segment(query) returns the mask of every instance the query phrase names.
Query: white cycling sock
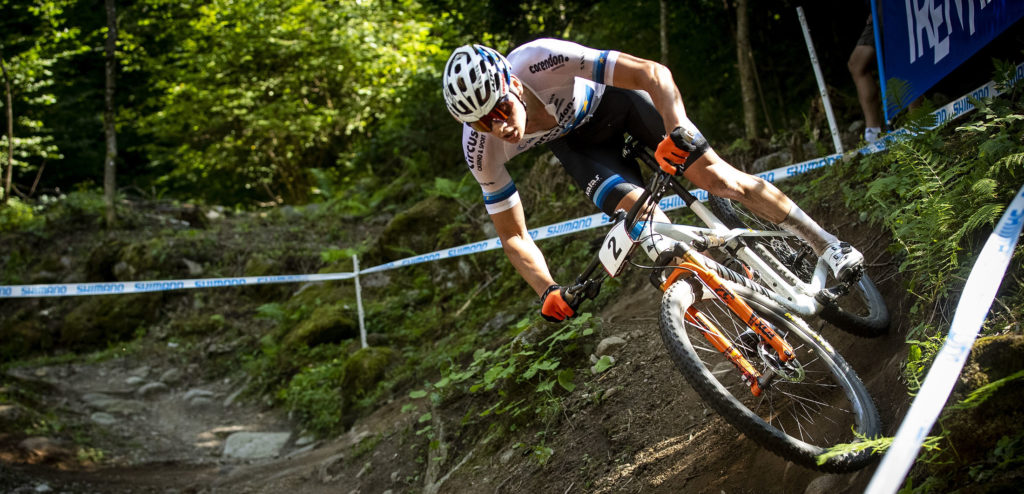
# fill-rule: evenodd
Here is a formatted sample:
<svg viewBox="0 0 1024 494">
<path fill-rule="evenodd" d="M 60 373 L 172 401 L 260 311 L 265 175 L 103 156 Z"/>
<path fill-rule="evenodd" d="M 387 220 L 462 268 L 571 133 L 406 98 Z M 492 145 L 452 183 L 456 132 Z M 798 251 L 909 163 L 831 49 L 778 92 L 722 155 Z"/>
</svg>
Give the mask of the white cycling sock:
<svg viewBox="0 0 1024 494">
<path fill-rule="evenodd" d="M 864 139 L 869 145 L 877 141 L 880 135 L 881 131 L 881 127 L 866 127 L 864 133 Z"/>
<path fill-rule="evenodd" d="M 794 204 L 786 217 L 778 226 L 791 233 L 799 237 L 808 243 L 814 251 L 816 255 L 821 256 L 828 246 L 839 241 L 837 237 L 827 232 L 804 212 L 798 205 Z"/>
</svg>

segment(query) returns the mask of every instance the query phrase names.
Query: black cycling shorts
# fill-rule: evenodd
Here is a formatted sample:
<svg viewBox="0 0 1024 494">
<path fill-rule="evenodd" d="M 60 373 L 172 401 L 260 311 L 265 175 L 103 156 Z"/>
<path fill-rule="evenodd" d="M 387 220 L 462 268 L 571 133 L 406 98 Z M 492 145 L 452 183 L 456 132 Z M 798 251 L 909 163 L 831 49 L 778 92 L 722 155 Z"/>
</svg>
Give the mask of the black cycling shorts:
<svg viewBox="0 0 1024 494">
<path fill-rule="evenodd" d="M 589 198 L 605 213 L 612 217 L 620 200 L 634 189 L 644 185 L 639 164 L 634 159 L 626 160 L 622 156 L 626 132 L 654 150 L 665 136 L 663 121 L 646 92 L 628 90 L 607 86 L 598 107 L 590 121 L 562 137 L 546 144 Z"/>
</svg>

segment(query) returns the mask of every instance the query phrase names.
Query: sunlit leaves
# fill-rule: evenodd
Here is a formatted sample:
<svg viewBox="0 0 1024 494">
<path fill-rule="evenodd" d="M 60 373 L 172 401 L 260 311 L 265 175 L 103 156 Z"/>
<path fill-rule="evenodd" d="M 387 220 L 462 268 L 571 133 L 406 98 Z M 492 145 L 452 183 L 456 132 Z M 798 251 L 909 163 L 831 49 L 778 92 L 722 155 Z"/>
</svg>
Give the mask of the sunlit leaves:
<svg viewBox="0 0 1024 494">
<path fill-rule="evenodd" d="M 148 133 L 180 142 L 184 149 L 164 148 L 179 165 L 168 181 L 198 177 L 210 174 L 236 177 L 245 188 L 277 198 L 303 198 L 308 192 L 308 168 L 333 167 L 357 141 L 364 141 L 387 116 L 398 111 L 413 77 L 438 65 L 439 42 L 431 38 L 429 24 L 416 15 L 418 8 L 413 2 L 328 2 L 308 0 L 242 1 L 215 0 L 197 8 L 191 19 L 178 23 L 179 50 L 153 62 L 161 95 L 154 110 L 141 121 Z M 180 159 L 183 150 L 189 159 Z"/>
</svg>

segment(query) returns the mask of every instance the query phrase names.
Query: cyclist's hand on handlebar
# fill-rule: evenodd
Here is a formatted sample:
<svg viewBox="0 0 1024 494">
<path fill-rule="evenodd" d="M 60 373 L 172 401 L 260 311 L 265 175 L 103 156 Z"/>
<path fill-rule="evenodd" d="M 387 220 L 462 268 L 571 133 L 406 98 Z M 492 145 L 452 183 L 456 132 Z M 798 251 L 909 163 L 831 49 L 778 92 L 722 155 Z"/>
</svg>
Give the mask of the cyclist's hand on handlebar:
<svg viewBox="0 0 1024 494">
<path fill-rule="evenodd" d="M 575 311 L 571 305 L 563 297 L 562 287 L 556 284 L 548 287 L 541 297 L 542 308 L 541 309 L 541 315 L 547 320 L 551 322 L 559 322 L 575 316 Z"/>
<path fill-rule="evenodd" d="M 683 172 L 708 149 L 708 143 L 700 133 L 689 131 L 681 127 L 676 127 L 669 135 L 664 138 L 655 151 L 655 158 L 662 170 L 671 175 L 676 175 Z"/>
</svg>

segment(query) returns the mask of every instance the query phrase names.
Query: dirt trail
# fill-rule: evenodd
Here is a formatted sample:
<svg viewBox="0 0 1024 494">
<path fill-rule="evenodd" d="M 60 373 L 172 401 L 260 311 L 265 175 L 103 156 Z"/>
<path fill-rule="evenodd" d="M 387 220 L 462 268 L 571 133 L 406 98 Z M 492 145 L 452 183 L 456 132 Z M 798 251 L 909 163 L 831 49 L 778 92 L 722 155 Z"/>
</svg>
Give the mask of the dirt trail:
<svg viewBox="0 0 1024 494">
<path fill-rule="evenodd" d="M 417 435 L 416 414 L 401 412 L 407 399 L 397 399 L 361 420 L 342 437 L 299 446 L 295 432 L 278 458 L 259 460 L 224 459 L 220 455 L 226 435 L 236 431 L 290 431 L 288 420 L 253 404 L 225 402 L 242 383 L 196 381 L 188 378 L 162 393 L 140 399 L 137 390 L 116 387 L 148 367 L 150 375 L 160 369 L 160 362 L 140 362 L 128 357 L 99 364 L 82 364 L 19 370 L 23 378 L 49 382 L 70 408 L 87 420 L 93 412 L 85 395 L 100 393 L 138 402 L 139 410 L 130 418 L 99 429 L 108 467 L 63 469 L 51 464 L 15 466 L 0 460 L 0 492 L 136 493 L 193 492 L 260 493 L 538 492 L 779 493 L 810 492 L 861 492 L 875 466 L 849 475 L 826 475 L 785 462 L 740 435 L 701 402 L 676 370 L 662 346 L 656 318 L 659 295 L 642 280 L 634 280 L 635 293 L 595 310 L 604 322 L 601 337 L 620 336 L 628 343 L 615 354 L 617 365 L 571 392 L 543 442 L 553 453 L 543 467 L 524 445 L 535 444 L 538 430 L 522 431 L 519 437 L 504 437 L 498 445 L 459 435 L 464 405 L 449 402 L 434 414 L 438 449 L 427 450 L 424 438 Z M 863 340 L 826 327 L 823 333 L 857 371 L 874 395 L 888 435 L 892 435 L 909 402 L 899 376 L 904 353 L 903 292 L 881 244 L 866 252 L 873 274 L 895 318 L 888 336 Z M 184 398 L 195 388 L 211 392 L 214 398 L 197 406 Z"/>
</svg>

